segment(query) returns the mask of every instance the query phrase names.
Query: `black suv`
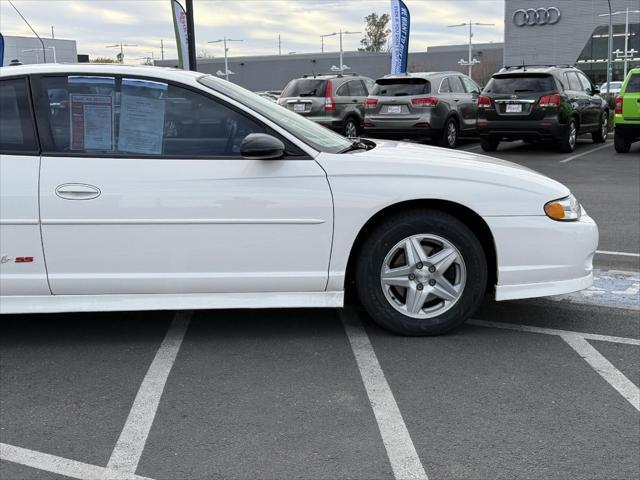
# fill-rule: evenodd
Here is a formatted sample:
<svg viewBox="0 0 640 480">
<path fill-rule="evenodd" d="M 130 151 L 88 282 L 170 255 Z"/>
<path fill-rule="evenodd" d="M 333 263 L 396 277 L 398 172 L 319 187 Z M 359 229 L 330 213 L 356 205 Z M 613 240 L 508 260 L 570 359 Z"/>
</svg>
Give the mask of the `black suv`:
<svg viewBox="0 0 640 480">
<path fill-rule="evenodd" d="M 478 98 L 478 120 L 477 124 L 483 150 L 487 152 L 495 151 L 501 140 L 552 141 L 556 143 L 560 151 L 568 153 L 575 149 L 577 136 L 590 132 L 595 143 L 603 143 L 607 140 L 609 111 L 607 102 L 599 96 L 599 91 L 581 70 L 568 66 L 519 66 L 503 68 L 500 72 L 494 74 Z"/>
</svg>

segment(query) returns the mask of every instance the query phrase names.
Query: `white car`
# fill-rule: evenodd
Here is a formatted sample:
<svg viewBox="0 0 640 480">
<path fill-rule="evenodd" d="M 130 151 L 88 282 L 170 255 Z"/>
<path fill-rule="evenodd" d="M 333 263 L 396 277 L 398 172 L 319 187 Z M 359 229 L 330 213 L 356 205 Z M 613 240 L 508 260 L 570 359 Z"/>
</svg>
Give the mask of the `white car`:
<svg viewBox="0 0 640 480">
<path fill-rule="evenodd" d="M 607 91 L 607 82 L 603 83 L 600 87 L 600 92 L 603 94 L 611 93 L 613 95 L 617 95 L 620 93 L 622 86 L 623 82 L 621 81 L 614 81 L 610 82 L 610 92 Z"/>
<path fill-rule="evenodd" d="M 80 64 L 15 66 L 0 69 L 0 219 L 0 312 L 11 313 L 177 309 L 300 307 L 342 307 L 346 291 L 353 289 L 372 318 L 385 328 L 408 335 L 438 334 L 456 327 L 472 315 L 488 291 L 500 300 L 559 294 L 589 287 L 592 283 L 592 260 L 598 241 L 597 226 L 564 185 L 518 165 L 471 153 L 393 141 L 349 140 L 244 89 L 210 75 L 171 69 Z"/>
</svg>

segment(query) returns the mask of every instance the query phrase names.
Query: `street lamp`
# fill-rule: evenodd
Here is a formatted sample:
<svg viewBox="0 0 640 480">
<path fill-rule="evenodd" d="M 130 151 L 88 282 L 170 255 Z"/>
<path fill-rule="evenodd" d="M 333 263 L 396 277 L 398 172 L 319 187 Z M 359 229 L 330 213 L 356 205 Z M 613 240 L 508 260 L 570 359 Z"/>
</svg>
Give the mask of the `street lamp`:
<svg viewBox="0 0 640 480">
<path fill-rule="evenodd" d="M 120 63 L 124 63 L 124 52 L 123 48 L 124 46 L 129 47 L 136 47 L 139 45 L 129 44 L 123 44 L 121 41 L 120 44 L 116 44 L 107 46 L 104 47 L 107 48 L 119 48 L 120 50 Z"/>
<path fill-rule="evenodd" d="M 335 36 L 338 34 L 335 32 L 332 33 L 323 35 L 320 35 L 321 41 L 321 53 L 324 53 L 324 38 L 326 37 Z"/>
<path fill-rule="evenodd" d="M 321 36 L 323 42 L 324 37 L 339 35 L 340 39 L 340 64 L 338 69 L 342 75 L 345 67 L 343 63 L 343 35 L 354 34 L 359 34 L 362 32 L 348 31 L 344 31 L 340 30 L 339 32 L 335 32 L 330 34 L 322 35 Z M 323 46 L 325 44 L 322 44 L 322 52 L 324 51 Z"/>
<path fill-rule="evenodd" d="M 206 43 L 223 43 L 224 47 L 225 70 L 224 75 L 226 80 L 229 81 L 229 74 L 234 72 L 229 72 L 228 65 L 228 53 L 227 42 L 242 42 L 242 39 L 230 39 L 224 36 L 223 39 L 219 39 L 214 41 L 210 41 Z"/>
<path fill-rule="evenodd" d="M 456 27 L 462 27 L 469 26 L 468 61 L 465 62 L 462 58 L 458 63 L 462 66 L 468 66 L 468 75 L 471 79 L 472 75 L 472 65 L 480 63 L 477 59 L 472 59 L 472 41 L 473 35 L 472 26 L 494 26 L 494 23 L 486 23 L 472 22 L 472 19 L 468 22 L 448 26 L 449 28 Z"/>
<path fill-rule="evenodd" d="M 628 49 L 629 29 L 629 13 L 640 13 L 640 10 L 630 10 L 627 6 L 626 10 L 613 12 L 598 15 L 601 17 L 608 16 L 610 25 L 609 34 L 609 51 L 608 55 L 609 59 L 608 65 L 608 69 L 611 70 L 611 57 L 612 53 L 616 53 L 618 58 L 624 59 L 624 71 L 623 78 L 626 78 L 628 70 L 628 61 L 632 56 L 635 51 Z M 621 54 L 617 52 L 612 52 L 613 45 L 612 35 L 613 37 L 612 28 L 612 16 L 624 14 L 626 15 L 625 24 L 625 35 L 624 50 Z M 607 93 L 609 93 L 610 74 L 607 75 Z"/>
</svg>

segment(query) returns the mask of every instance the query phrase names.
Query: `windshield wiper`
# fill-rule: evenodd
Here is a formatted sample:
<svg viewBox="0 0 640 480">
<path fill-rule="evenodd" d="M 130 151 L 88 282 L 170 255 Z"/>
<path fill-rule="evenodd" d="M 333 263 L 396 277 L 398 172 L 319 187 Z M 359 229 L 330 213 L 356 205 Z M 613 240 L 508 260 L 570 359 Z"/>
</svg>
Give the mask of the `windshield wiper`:
<svg viewBox="0 0 640 480">
<path fill-rule="evenodd" d="M 363 150 L 368 150 L 373 148 L 374 144 L 365 142 L 358 138 L 357 138 L 352 141 L 350 146 L 338 152 L 340 154 L 347 153 L 352 151 Z"/>
</svg>

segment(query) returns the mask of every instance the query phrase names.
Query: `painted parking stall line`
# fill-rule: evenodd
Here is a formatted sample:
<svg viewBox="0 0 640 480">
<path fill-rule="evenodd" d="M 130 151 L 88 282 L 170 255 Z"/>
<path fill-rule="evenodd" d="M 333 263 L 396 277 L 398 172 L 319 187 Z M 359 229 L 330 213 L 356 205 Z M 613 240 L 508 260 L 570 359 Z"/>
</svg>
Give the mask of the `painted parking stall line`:
<svg viewBox="0 0 640 480">
<path fill-rule="evenodd" d="M 596 254 L 604 255 L 617 256 L 623 256 L 635 258 L 640 258 L 640 253 L 624 252 L 612 251 L 596 250 Z"/>
<path fill-rule="evenodd" d="M 131 474 L 124 476 L 119 472 L 107 468 L 73 460 L 4 443 L 0 443 L 0 460 L 14 463 L 40 470 L 76 479 L 89 480 L 119 479 L 136 480 L 152 480 L 149 478 Z"/>
<path fill-rule="evenodd" d="M 339 312 L 360 372 L 370 403 L 374 413 L 388 457 L 396 480 L 429 480 L 417 453 L 399 408 L 365 330 L 356 313 L 351 310 L 344 309 Z"/>
<path fill-rule="evenodd" d="M 591 149 L 587 151 L 579 153 L 580 154 L 573 155 L 562 160 L 561 159 L 559 163 L 566 163 L 582 157 L 597 151 L 605 148 L 610 147 L 614 144 L 610 143 L 605 143 L 605 144 Z"/>
<path fill-rule="evenodd" d="M 640 412 L 640 389 L 632 382 L 608 360 L 582 336 L 578 334 L 564 334 L 559 336 L 578 353 L 586 362 L 636 409 Z"/>
<path fill-rule="evenodd" d="M 125 424 L 107 465 L 109 472 L 117 472 L 124 475 L 131 475 L 135 473 L 146 443 L 148 435 L 155 417 L 166 382 L 175 361 L 190 322 L 193 312 L 178 312 L 175 316 L 155 357 L 150 366 L 137 394 Z"/>
</svg>

